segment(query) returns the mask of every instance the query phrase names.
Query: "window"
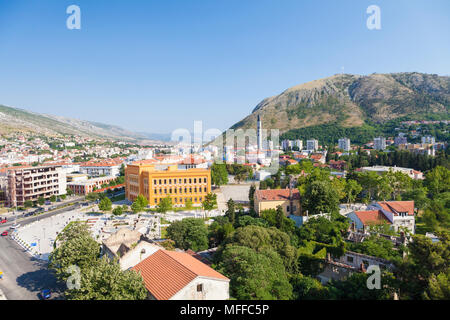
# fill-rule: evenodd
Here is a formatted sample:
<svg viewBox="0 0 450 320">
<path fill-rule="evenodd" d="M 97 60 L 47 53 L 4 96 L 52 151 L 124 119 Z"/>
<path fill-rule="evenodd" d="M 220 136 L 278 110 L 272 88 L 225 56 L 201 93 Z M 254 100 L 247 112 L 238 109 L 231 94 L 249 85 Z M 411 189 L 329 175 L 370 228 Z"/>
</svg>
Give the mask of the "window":
<svg viewBox="0 0 450 320">
<path fill-rule="evenodd" d="M 154 184 L 157 184 L 157 180 L 155 178 L 153 181 Z"/>
<path fill-rule="evenodd" d="M 197 179 L 195 177 L 194 179 L 194 183 L 197 183 Z"/>
<path fill-rule="evenodd" d="M 164 180 L 164 184 L 167 184 L 167 180 L 165 178 Z"/>
<path fill-rule="evenodd" d="M 203 284 L 198 284 L 197 287 L 197 292 L 203 292 Z"/>
<path fill-rule="evenodd" d="M 162 189 L 159 189 L 159 193 L 162 194 Z"/>
<path fill-rule="evenodd" d="M 187 183 L 187 179 L 185 177 L 184 181 L 185 185 Z"/>
<path fill-rule="evenodd" d="M 192 193 L 192 188 L 189 188 L 189 193 Z"/>
<path fill-rule="evenodd" d="M 195 193 L 197 193 L 197 187 L 195 187 L 194 190 Z"/>
<path fill-rule="evenodd" d="M 162 180 L 160 178 L 159 180 L 159 184 L 161 184 Z"/>
<path fill-rule="evenodd" d="M 205 186 L 204 188 L 204 192 L 207 192 L 207 188 Z"/>
<path fill-rule="evenodd" d="M 172 184 L 172 179 L 169 179 L 169 184 Z"/>
<path fill-rule="evenodd" d="M 189 178 L 189 184 L 193 183 L 192 182 L 192 180 L 193 179 Z"/>
<path fill-rule="evenodd" d="M 204 178 L 204 183 L 207 183 L 207 178 Z"/>
<path fill-rule="evenodd" d="M 197 198 L 194 198 L 194 202 L 196 203 L 197 202 Z"/>
<path fill-rule="evenodd" d="M 182 182 L 182 179 L 179 179 L 179 184 L 183 183 Z"/>
<path fill-rule="evenodd" d="M 170 188 L 169 191 L 170 195 L 172 192 L 172 188 Z"/>
<path fill-rule="evenodd" d="M 290 212 L 290 206 L 287 206 L 286 210 L 288 211 L 286 212 Z"/>
<path fill-rule="evenodd" d="M 354 260 L 354 258 L 353 257 L 347 256 L 347 262 L 348 262 L 352 263 Z"/>
<path fill-rule="evenodd" d="M 167 194 L 167 189 L 164 189 L 164 193 Z"/>
</svg>

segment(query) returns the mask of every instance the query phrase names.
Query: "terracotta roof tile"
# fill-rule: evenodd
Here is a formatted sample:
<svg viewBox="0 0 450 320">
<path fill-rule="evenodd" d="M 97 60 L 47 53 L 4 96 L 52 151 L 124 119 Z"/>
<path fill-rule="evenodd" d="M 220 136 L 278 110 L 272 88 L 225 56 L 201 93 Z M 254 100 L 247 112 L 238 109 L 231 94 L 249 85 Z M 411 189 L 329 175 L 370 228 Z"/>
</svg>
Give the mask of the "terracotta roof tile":
<svg viewBox="0 0 450 320">
<path fill-rule="evenodd" d="M 289 189 L 271 189 L 269 190 L 256 190 L 255 195 L 256 198 L 261 201 L 280 200 L 288 200 L 289 198 L 289 193 L 290 195 Z M 300 194 L 298 189 L 292 189 L 293 198 L 296 200 L 300 200 Z"/>
<path fill-rule="evenodd" d="M 414 201 L 386 201 L 377 203 L 385 210 L 391 212 L 395 215 L 396 215 L 401 212 L 407 212 L 409 216 L 410 215 L 414 215 Z"/>
<path fill-rule="evenodd" d="M 200 276 L 222 280 L 229 281 L 229 279 L 185 252 L 168 251 L 164 250 L 159 250 L 141 262 L 132 269 L 140 272 L 144 280 L 145 285 L 148 291 L 158 300 L 168 300 L 198 276 Z"/>
<path fill-rule="evenodd" d="M 356 211 L 355 213 L 356 215 L 361 221 L 364 225 L 369 225 L 380 224 L 389 223 L 390 225 L 390 222 L 384 215 L 380 210 L 372 210 L 370 211 Z"/>
</svg>

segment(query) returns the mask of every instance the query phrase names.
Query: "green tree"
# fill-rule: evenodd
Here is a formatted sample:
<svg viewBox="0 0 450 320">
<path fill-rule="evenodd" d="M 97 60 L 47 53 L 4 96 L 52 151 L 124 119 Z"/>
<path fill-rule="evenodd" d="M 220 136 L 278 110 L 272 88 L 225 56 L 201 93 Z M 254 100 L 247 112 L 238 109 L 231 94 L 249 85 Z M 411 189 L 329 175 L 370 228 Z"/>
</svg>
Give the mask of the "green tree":
<svg viewBox="0 0 450 320">
<path fill-rule="evenodd" d="M 332 187 L 329 181 L 314 181 L 307 186 L 304 196 L 304 209 L 308 210 L 309 214 L 329 213 L 334 212 L 339 212 L 339 197 Z"/>
<path fill-rule="evenodd" d="M 228 173 L 225 164 L 220 164 L 214 163 L 211 167 L 211 174 L 212 184 L 216 185 L 217 186 L 226 185 L 228 182 Z"/>
<path fill-rule="evenodd" d="M 236 206 L 234 200 L 233 200 L 230 198 L 227 202 L 227 209 L 225 213 L 225 215 L 228 219 L 232 225 L 234 225 L 236 221 Z"/>
<path fill-rule="evenodd" d="M 39 205 L 44 205 L 45 201 L 45 198 L 43 197 L 39 197 L 37 201 Z"/>
<path fill-rule="evenodd" d="M 98 206 L 100 211 L 107 212 L 112 210 L 112 203 L 110 199 L 106 197 L 100 201 L 100 202 Z"/>
<path fill-rule="evenodd" d="M 289 235 L 273 227 L 271 228 L 266 228 L 254 225 L 248 225 L 248 226 L 236 229 L 232 235 L 224 241 L 224 245 L 230 244 L 248 247 L 258 252 L 265 249 L 273 250 L 279 254 L 285 266 L 287 271 L 295 270 L 297 261 L 297 253 L 295 247 L 290 244 L 291 242 Z"/>
<path fill-rule="evenodd" d="M 172 199 L 169 194 L 166 197 L 161 199 L 158 204 L 157 207 L 157 212 L 161 213 L 165 213 L 173 209 Z"/>
<path fill-rule="evenodd" d="M 24 206 L 25 208 L 29 208 L 33 207 L 33 202 L 30 200 L 28 200 L 24 202 Z"/>
<path fill-rule="evenodd" d="M 442 166 L 438 166 L 426 174 L 426 177 L 424 183 L 428 189 L 432 197 L 436 196 L 440 193 L 450 190 L 450 170 Z"/>
<path fill-rule="evenodd" d="M 190 249 L 194 251 L 200 251 L 208 249 L 208 231 L 206 227 L 203 219 L 191 218 L 187 218 L 182 220 L 173 222 L 167 229 L 167 234 L 169 239 L 175 241 L 176 246 L 185 250 Z"/>
<path fill-rule="evenodd" d="M 193 208 L 193 204 L 191 199 L 189 198 L 188 197 L 185 201 L 185 209 L 188 210 L 192 210 Z"/>
<path fill-rule="evenodd" d="M 68 188 L 66 190 L 66 194 L 69 196 L 73 195 L 73 193 L 72 189 Z"/>
<path fill-rule="evenodd" d="M 344 190 L 346 194 L 347 199 L 347 203 L 353 203 L 356 199 L 357 195 L 362 191 L 362 187 L 361 186 L 356 180 L 350 179 L 346 181 L 346 182 Z"/>
<path fill-rule="evenodd" d="M 88 225 L 86 223 L 77 222 L 71 223 L 58 235 L 56 240 L 58 245 L 52 252 L 49 257 L 49 269 L 54 271 L 58 279 L 65 281 L 71 275 L 68 269 L 71 266 L 76 266 L 80 268 L 82 272 L 89 267 L 94 265 L 98 262 L 98 258 L 100 253 L 100 246 L 91 236 Z"/>
<path fill-rule="evenodd" d="M 217 204 L 217 194 L 213 193 L 208 193 L 205 197 L 204 201 L 202 202 L 202 206 L 203 210 L 207 211 L 211 211 Z"/>
<path fill-rule="evenodd" d="M 280 257 L 275 251 L 268 249 L 257 251 L 245 246 L 233 245 L 228 245 L 223 252 L 222 257 L 217 266 L 218 271 L 230 278 L 230 286 L 231 296 L 240 300 L 287 300 L 292 298 L 292 287 L 288 280 L 288 275 Z"/>
<path fill-rule="evenodd" d="M 142 195 L 138 195 L 133 203 L 132 202 L 131 209 L 134 214 L 141 212 L 147 207 L 148 203 L 148 201 L 146 197 Z"/>
<path fill-rule="evenodd" d="M 122 271 L 118 263 L 109 261 L 107 258 L 102 258 L 93 266 L 86 268 L 81 274 L 81 284 L 79 289 L 67 290 L 66 297 L 70 300 L 143 300 L 147 298 L 147 292 L 141 275 L 133 270 Z"/>
<path fill-rule="evenodd" d="M 51 202 L 55 202 L 57 199 L 56 200 L 56 195 L 52 195 L 49 199 Z"/>
<path fill-rule="evenodd" d="M 118 206 L 114 208 L 112 212 L 113 214 L 114 215 L 119 216 L 123 214 L 123 208 L 120 206 Z"/>
</svg>

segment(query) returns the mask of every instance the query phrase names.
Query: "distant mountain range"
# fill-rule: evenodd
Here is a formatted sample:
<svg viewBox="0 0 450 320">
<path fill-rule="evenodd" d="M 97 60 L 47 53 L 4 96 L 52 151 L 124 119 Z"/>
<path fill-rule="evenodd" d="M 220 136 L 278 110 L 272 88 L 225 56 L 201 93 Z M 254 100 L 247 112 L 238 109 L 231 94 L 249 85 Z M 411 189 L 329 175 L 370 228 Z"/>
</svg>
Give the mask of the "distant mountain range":
<svg viewBox="0 0 450 320">
<path fill-rule="evenodd" d="M 279 129 L 281 133 L 287 134 L 301 128 L 327 127 L 348 128 L 362 127 L 370 123 L 381 124 L 394 119 L 412 116 L 418 118 L 437 117 L 449 119 L 450 99 L 450 77 L 431 74 L 417 73 L 412 73 L 371 74 L 366 76 L 346 74 L 339 74 L 326 78 L 298 85 L 288 89 L 278 95 L 264 99 L 253 109 L 252 113 L 231 127 L 233 129 L 244 128 L 256 128 L 257 116 L 261 115 L 264 129 Z"/>
<path fill-rule="evenodd" d="M 158 141 L 170 141 L 170 135 L 167 140 L 165 135 L 146 133 L 138 133 L 126 130 L 118 126 L 95 122 L 75 119 L 58 116 L 37 113 L 18 108 L 0 105 L 0 133 L 17 132 L 33 132 L 51 135 L 56 134 L 88 136 L 100 138 L 113 139 L 119 139 L 127 141 L 138 141 L 142 142 L 147 140 Z"/>
</svg>

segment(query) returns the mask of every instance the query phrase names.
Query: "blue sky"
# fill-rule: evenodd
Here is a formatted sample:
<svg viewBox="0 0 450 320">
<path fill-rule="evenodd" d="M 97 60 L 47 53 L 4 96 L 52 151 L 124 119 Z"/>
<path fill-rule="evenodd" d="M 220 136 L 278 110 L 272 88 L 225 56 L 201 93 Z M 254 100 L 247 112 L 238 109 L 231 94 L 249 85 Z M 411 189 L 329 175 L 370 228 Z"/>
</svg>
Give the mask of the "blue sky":
<svg viewBox="0 0 450 320">
<path fill-rule="evenodd" d="M 83 0 L 0 0 L 0 103 L 33 111 L 115 124 L 134 131 L 168 133 L 177 128 L 192 128 L 194 120 L 203 120 L 205 128 L 225 129 L 244 117 L 265 97 L 275 95 L 294 85 L 340 73 L 343 66 L 346 73 L 361 74 L 414 71 L 450 75 L 450 0 L 421 1 L 407 0 L 384 1 L 376 0 L 305 1 L 295 0 Z M 66 29 L 66 8 L 73 3 L 81 7 L 81 30 Z M 381 8 L 381 30 L 367 30 L 367 7 L 373 3 Z"/>
</svg>

